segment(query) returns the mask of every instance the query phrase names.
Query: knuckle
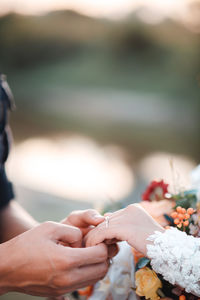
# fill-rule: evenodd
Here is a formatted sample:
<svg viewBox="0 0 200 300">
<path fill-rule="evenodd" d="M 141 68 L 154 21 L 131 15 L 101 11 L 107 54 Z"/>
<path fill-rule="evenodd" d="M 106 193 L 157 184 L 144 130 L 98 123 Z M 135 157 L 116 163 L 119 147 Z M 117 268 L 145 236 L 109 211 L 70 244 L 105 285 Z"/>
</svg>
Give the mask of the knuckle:
<svg viewBox="0 0 200 300">
<path fill-rule="evenodd" d="M 73 217 L 75 215 L 79 214 L 80 211 L 78 210 L 74 210 L 76 211 L 71 212 L 68 217 L 69 218 Z"/>
<path fill-rule="evenodd" d="M 43 223 L 47 225 L 45 226 L 53 226 L 55 223 L 52 221 L 47 221 Z"/>
<path fill-rule="evenodd" d="M 51 221 L 47 221 L 43 223 L 42 222 L 42 226 L 46 228 L 50 229 L 55 227 L 55 222 Z"/>
<path fill-rule="evenodd" d="M 97 214 L 97 211 L 94 209 L 87 209 L 89 210 L 85 210 L 85 213 L 89 215 L 93 215 Z"/>
</svg>

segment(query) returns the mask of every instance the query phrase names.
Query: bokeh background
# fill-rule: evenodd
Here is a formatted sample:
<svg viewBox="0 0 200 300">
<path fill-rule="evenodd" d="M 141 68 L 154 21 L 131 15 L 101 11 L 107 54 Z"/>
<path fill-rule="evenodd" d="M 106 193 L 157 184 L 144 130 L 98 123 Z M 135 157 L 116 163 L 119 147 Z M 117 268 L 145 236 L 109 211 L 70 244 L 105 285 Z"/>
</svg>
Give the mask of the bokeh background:
<svg viewBox="0 0 200 300">
<path fill-rule="evenodd" d="M 179 189 L 190 185 L 190 172 L 200 160 L 200 1 L 196 0 L 111 0 L 78 0 L 74 1 L 66 0 L 55 1 L 47 0 L 34 1 L 30 0 L 0 0 L 0 71 L 6 74 L 14 94 L 17 108 L 12 114 L 10 121 L 14 137 L 14 144 L 7 166 L 9 176 L 15 184 L 18 201 L 39 221 L 63 219 L 71 210 L 93 207 L 102 210 L 105 205 L 116 202 L 116 207 L 140 200 L 141 193 L 150 180 L 163 178 Z M 1 299 L 36 299 L 33 297 L 9 294 Z"/>
</svg>

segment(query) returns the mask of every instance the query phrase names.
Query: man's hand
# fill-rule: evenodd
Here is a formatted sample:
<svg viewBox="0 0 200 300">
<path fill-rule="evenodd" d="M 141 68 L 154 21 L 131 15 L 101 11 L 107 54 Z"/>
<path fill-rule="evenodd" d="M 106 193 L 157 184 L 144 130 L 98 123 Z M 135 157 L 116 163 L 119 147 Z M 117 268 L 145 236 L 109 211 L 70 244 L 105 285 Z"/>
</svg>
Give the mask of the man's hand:
<svg viewBox="0 0 200 300">
<path fill-rule="evenodd" d="M 88 233 L 91 229 L 103 222 L 105 219 L 105 217 L 101 216 L 96 210 L 92 209 L 87 209 L 89 210 L 80 210 L 72 212 L 67 218 L 60 222 L 67 225 L 75 226 L 73 227 L 78 227 L 81 231 L 83 235 L 83 236 Z"/>
<path fill-rule="evenodd" d="M 80 229 L 67 225 L 50 222 L 46 222 L 0 245 L 0 257 L 3 258 L 0 262 L 0 293 L 3 294 L 9 291 L 15 291 L 40 296 L 56 296 L 63 295 L 69 292 L 88 285 L 92 285 L 104 277 L 108 269 L 108 249 L 103 243 L 97 246 L 86 248 L 76 248 L 81 246 L 82 242 L 82 234 Z M 62 246 L 63 243 L 69 246 Z"/>
<path fill-rule="evenodd" d="M 61 223 L 77 227 L 81 230 L 83 237 L 87 235 L 87 233 L 105 220 L 105 217 L 101 216 L 97 211 L 92 209 L 87 209 L 89 210 L 76 211 L 72 212 L 67 218 L 62 221 L 61 222 Z M 111 245 L 107 245 L 108 249 L 108 256 L 109 258 L 113 258 L 118 252 L 118 247 L 116 243 L 112 243 Z M 86 246 L 84 244 L 84 239 L 83 242 L 82 246 Z"/>
</svg>

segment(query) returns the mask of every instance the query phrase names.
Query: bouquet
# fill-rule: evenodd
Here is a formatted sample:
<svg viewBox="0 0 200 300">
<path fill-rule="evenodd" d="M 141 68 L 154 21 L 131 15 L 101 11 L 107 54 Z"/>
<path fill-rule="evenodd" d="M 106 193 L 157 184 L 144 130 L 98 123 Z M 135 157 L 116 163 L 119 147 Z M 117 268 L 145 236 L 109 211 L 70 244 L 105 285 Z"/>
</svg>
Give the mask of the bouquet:
<svg viewBox="0 0 200 300">
<path fill-rule="evenodd" d="M 124 242 L 120 244 L 119 254 L 115 257 L 108 273 L 105 278 L 93 287 L 89 287 L 78 292 L 83 295 L 88 299 L 93 300 L 128 300 L 145 299 L 156 300 L 160 299 L 189 300 L 196 300 L 200 298 L 186 292 L 184 289 L 178 286 L 173 285 L 166 281 L 161 275 L 156 273 L 151 267 L 150 260 L 146 257 L 132 248 Z M 200 237 L 200 202 L 198 202 L 197 189 L 184 190 L 174 193 L 169 193 L 169 185 L 162 180 L 159 181 L 152 181 L 142 195 L 141 206 L 158 222 L 167 229 L 173 226 L 189 235 L 196 237 Z"/>
<path fill-rule="evenodd" d="M 185 232 L 196 237 L 200 237 L 200 204 L 197 200 L 197 190 L 189 190 L 183 191 L 177 194 L 170 194 L 168 191 L 168 185 L 163 181 L 153 181 L 149 186 L 142 196 L 143 200 L 141 204 L 159 223 L 167 229 L 171 227 L 177 227 L 177 229 Z M 136 294 L 147 299 L 155 300 L 165 298 L 165 299 L 194 300 L 199 298 L 195 296 L 187 293 L 181 287 L 172 285 L 164 279 L 160 274 L 156 274 L 152 269 L 148 258 L 144 257 L 135 250 L 133 250 L 136 264 L 135 271 L 135 276 Z M 163 210 L 159 210 L 161 206 Z"/>
</svg>

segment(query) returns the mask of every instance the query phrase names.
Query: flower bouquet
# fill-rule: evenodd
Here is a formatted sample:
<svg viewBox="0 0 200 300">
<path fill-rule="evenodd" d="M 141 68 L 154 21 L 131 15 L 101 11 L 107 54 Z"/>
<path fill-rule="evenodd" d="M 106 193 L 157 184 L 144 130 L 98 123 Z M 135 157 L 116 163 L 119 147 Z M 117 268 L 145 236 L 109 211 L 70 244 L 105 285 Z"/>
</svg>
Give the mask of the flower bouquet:
<svg viewBox="0 0 200 300">
<path fill-rule="evenodd" d="M 197 200 L 197 190 L 188 190 L 175 194 L 170 194 L 168 191 L 168 185 L 161 181 L 159 182 L 153 181 L 142 196 L 143 200 L 141 204 L 159 223 L 167 229 L 171 227 L 177 227 L 177 229 L 183 231 L 187 234 L 197 237 L 200 236 L 200 204 Z M 157 300 L 158 299 L 165 299 L 194 300 L 199 298 L 188 293 L 183 289 L 181 287 L 170 284 L 163 276 L 154 272 L 151 267 L 150 260 L 142 255 L 137 259 L 140 254 L 135 250 L 133 250 L 136 264 L 135 269 L 135 276 L 136 294 L 145 299 Z"/>
<path fill-rule="evenodd" d="M 149 259 L 129 246 L 126 242 L 121 242 L 119 254 L 115 257 L 108 273 L 105 278 L 94 286 L 80 291 L 80 294 L 91 300 L 128 300 L 145 299 L 156 300 L 160 299 L 195 300 L 199 298 L 189 293 L 181 287 L 169 283 L 166 277 L 156 273 L 152 268 Z M 175 227 L 179 230 L 183 231 L 187 234 L 196 237 L 200 237 L 200 204 L 198 201 L 197 190 L 185 190 L 174 193 L 170 193 L 168 184 L 162 181 L 152 181 L 145 191 L 142 196 L 142 200 L 140 204 L 151 216 L 165 228 Z"/>
</svg>

